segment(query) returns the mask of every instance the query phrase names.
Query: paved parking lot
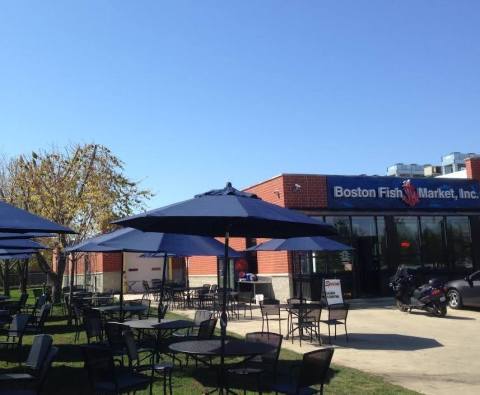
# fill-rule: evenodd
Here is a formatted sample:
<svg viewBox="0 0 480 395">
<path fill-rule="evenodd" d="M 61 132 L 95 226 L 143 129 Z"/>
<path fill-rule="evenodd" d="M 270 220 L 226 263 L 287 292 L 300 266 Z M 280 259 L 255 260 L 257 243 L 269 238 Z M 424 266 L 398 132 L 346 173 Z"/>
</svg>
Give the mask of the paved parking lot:
<svg viewBox="0 0 480 395">
<path fill-rule="evenodd" d="M 461 311 L 449 310 L 447 317 L 443 318 L 432 317 L 422 312 L 404 313 L 389 307 L 377 307 L 350 310 L 348 322 L 350 341 L 346 344 L 344 336 L 340 335 L 334 343 L 337 347 L 334 358 L 335 363 L 355 368 L 383 376 L 389 381 L 426 394 L 480 394 L 480 311 Z M 229 321 L 229 330 L 239 334 L 261 330 L 261 320 L 256 310 L 254 320 Z M 290 341 L 285 341 L 284 346 L 299 352 L 311 351 L 315 346 L 302 342 L 301 349 L 297 340 L 293 345 Z M 278 327 L 274 323 L 271 331 L 278 331 Z M 285 333 L 286 322 L 282 331 Z M 324 334 L 327 327 L 322 327 Z"/>
</svg>

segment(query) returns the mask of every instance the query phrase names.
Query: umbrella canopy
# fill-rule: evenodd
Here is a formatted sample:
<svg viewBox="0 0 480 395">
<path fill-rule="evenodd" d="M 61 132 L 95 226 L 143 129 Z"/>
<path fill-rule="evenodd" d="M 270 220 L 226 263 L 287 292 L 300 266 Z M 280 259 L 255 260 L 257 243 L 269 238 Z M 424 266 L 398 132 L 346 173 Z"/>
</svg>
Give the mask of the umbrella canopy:
<svg viewBox="0 0 480 395">
<path fill-rule="evenodd" d="M 129 252 L 160 253 L 166 253 L 178 256 L 224 256 L 225 245 L 213 238 L 209 237 L 180 234 L 152 232 L 143 232 L 136 229 L 128 228 L 123 228 L 111 233 L 98 244 L 101 246 Z M 241 255 L 230 247 L 228 255 L 235 258 Z"/>
<path fill-rule="evenodd" d="M 24 233 L 4 232 L 0 232 L 0 240 L 9 239 L 21 239 L 34 238 L 51 237 L 55 237 L 56 235 L 51 233 L 31 232 Z"/>
<path fill-rule="evenodd" d="M 329 235 L 337 234 L 335 228 L 299 212 L 291 210 L 263 201 L 254 194 L 242 192 L 233 188 L 229 182 L 224 189 L 210 191 L 196 196 L 192 199 L 181 202 L 116 221 L 114 222 L 123 226 L 128 226 L 146 231 L 191 234 L 216 237 L 224 236 L 227 231 L 230 237 L 258 237 L 281 238 L 300 236 Z"/>
<path fill-rule="evenodd" d="M 4 239 L 0 240 L 0 248 L 17 249 L 46 249 L 47 247 L 39 243 L 29 239 L 7 239 L 3 240 Z"/>
<path fill-rule="evenodd" d="M 66 249 L 69 252 L 129 252 L 162 253 L 165 260 L 168 255 L 185 256 L 197 255 L 208 256 L 223 256 L 225 252 L 225 245 L 217 240 L 208 237 L 178 234 L 168 234 L 153 232 L 143 232 L 136 229 L 127 228 L 124 228 L 86 240 L 81 243 Z M 228 253 L 232 254 L 232 256 L 240 256 L 235 250 L 229 249 Z M 162 275 L 162 282 L 165 283 L 165 270 L 166 266 L 164 263 Z M 120 296 L 120 303 L 123 304 L 123 289 L 121 289 Z M 121 280 L 123 284 L 123 261 L 122 259 Z M 163 286 L 160 298 L 160 305 L 163 300 Z"/>
<path fill-rule="evenodd" d="M 50 233 L 48 232 L 61 233 L 76 233 L 67 227 L 60 225 L 39 216 L 32 214 L 27 211 L 20 209 L 2 201 L 0 201 L 0 232 L 16 232 L 20 233 L 31 232 L 43 232 Z"/>
<path fill-rule="evenodd" d="M 0 254 L 0 260 L 12 260 L 17 259 L 19 260 L 28 259 L 35 253 L 22 253 L 18 254 Z"/>
<path fill-rule="evenodd" d="M 257 195 L 240 191 L 234 188 L 229 182 L 224 189 L 210 191 L 196 196 L 192 199 L 123 219 L 115 222 L 123 226 L 128 226 L 145 231 L 152 231 L 191 234 L 218 237 L 225 237 L 225 258 L 223 262 L 223 288 L 227 289 L 228 257 L 228 251 L 229 237 L 258 237 L 279 238 L 333 235 L 337 233 L 334 227 L 307 216 L 302 213 L 284 208 L 261 200 Z M 222 300 L 221 327 L 221 372 L 223 372 L 227 320 L 226 306 L 227 300 L 226 292 L 223 292 Z M 220 389 L 224 387 L 223 373 L 220 378 Z"/>
<path fill-rule="evenodd" d="M 4 248 L 0 248 L 0 256 L 18 254 L 34 254 L 38 252 L 38 250 L 36 249 L 14 249 Z"/>
<path fill-rule="evenodd" d="M 320 236 L 314 237 L 300 237 L 285 239 L 274 239 L 249 248 L 247 251 L 328 251 L 343 251 L 352 250 L 353 248 L 345 244 Z"/>
</svg>

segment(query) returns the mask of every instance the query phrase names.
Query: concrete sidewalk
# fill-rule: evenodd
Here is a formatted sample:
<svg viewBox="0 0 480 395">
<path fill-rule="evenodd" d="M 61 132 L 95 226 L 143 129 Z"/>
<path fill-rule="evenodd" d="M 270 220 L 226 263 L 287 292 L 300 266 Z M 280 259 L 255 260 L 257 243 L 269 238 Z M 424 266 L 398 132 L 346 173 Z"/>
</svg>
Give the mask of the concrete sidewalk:
<svg viewBox="0 0 480 395">
<path fill-rule="evenodd" d="M 480 327 L 479 322 L 480 312 L 449 310 L 446 318 L 432 317 L 421 312 L 409 314 L 401 312 L 391 307 L 370 307 L 350 310 L 348 319 L 349 343 L 346 343 L 342 328 L 338 327 L 339 336 L 332 342 L 337 347 L 334 357 L 334 363 L 358 369 L 382 376 L 388 381 L 426 394 L 450 394 L 455 392 L 463 394 L 480 394 Z M 250 332 L 262 330 L 260 312 L 256 308 L 253 320 L 247 319 L 233 320 L 229 321 L 228 330 L 241 335 Z M 303 340 L 300 348 L 298 339 L 293 342 L 285 340 L 282 346 L 302 354 L 319 346 Z M 193 318 L 194 311 L 179 310 L 176 312 Z M 278 325 L 274 322 L 269 329 L 274 332 L 278 332 Z M 286 334 L 286 321 L 282 321 L 282 333 Z M 322 334 L 326 333 L 327 327 L 321 326 Z"/>
</svg>

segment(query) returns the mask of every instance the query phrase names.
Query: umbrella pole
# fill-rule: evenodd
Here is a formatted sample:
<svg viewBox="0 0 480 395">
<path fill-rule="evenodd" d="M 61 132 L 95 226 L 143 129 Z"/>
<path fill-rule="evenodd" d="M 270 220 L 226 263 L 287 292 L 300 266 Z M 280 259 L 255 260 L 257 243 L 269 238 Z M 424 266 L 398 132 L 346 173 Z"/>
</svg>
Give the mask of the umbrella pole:
<svg viewBox="0 0 480 395">
<path fill-rule="evenodd" d="M 124 255 L 122 251 L 121 254 L 121 262 L 120 281 L 120 293 L 119 297 L 120 301 L 120 321 L 123 322 L 124 315 L 123 306 L 124 302 L 123 287 L 124 264 Z"/>
<path fill-rule="evenodd" d="M 220 324 L 221 328 L 221 344 L 220 377 L 220 393 L 223 394 L 224 386 L 224 380 L 225 376 L 224 372 L 225 348 L 225 343 L 227 332 L 226 330 L 227 326 L 227 315 L 226 311 L 227 303 L 227 285 L 228 265 L 229 255 L 228 251 L 229 247 L 229 232 L 227 231 L 225 235 L 225 248 L 223 266 L 223 277 L 222 308 Z"/>
<path fill-rule="evenodd" d="M 162 283 L 161 290 L 160 294 L 159 307 L 162 307 L 163 305 L 164 294 L 166 277 L 167 256 L 167 255 L 166 251 L 164 254 L 164 259 L 162 273 Z"/>
<path fill-rule="evenodd" d="M 186 287 L 188 290 L 189 286 L 189 258 L 188 256 L 184 259 L 186 259 Z"/>
<path fill-rule="evenodd" d="M 68 303 L 69 301 L 68 312 L 68 320 L 70 326 L 72 323 L 72 316 L 73 296 L 74 276 L 75 274 L 74 267 L 76 260 L 76 256 L 75 252 L 71 252 L 70 271 L 70 279 L 69 294 L 69 298 Z"/>
</svg>

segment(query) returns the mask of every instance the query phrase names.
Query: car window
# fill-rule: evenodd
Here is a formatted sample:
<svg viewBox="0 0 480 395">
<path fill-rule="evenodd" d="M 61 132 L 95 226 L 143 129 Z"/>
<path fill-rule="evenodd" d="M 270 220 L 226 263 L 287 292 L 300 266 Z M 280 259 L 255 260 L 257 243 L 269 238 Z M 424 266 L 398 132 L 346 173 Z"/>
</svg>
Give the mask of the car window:
<svg viewBox="0 0 480 395">
<path fill-rule="evenodd" d="M 477 273 L 472 274 L 471 279 L 473 281 L 480 281 L 480 272 L 475 272 Z"/>
</svg>

